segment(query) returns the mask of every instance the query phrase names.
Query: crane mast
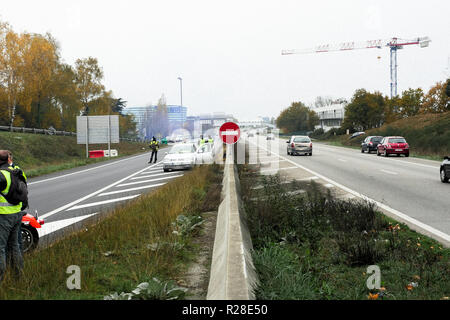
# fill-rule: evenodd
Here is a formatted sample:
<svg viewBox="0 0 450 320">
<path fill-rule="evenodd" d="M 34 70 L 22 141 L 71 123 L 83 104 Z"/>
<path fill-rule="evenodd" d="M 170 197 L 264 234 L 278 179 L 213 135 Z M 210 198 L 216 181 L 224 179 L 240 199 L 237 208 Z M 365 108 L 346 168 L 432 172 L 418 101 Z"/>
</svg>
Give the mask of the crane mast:
<svg viewBox="0 0 450 320">
<path fill-rule="evenodd" d="M 427 47 L 431 41 L 429 37 L 420 37 L 410 40 L 395 38 L 384 40 L 371 40 L 360 42 L 344 42 L 337 44 L 326 44 L 317 46 L 313 48 L 300 50 L 282 50 L 282 55 L 320 53 L 338 51 L 345 51 L 361 49 L 373 49 L 375 48 L 380 49 L 384 47 L 390 47 L 390 76 L 391 80 L 390 87 L 390 92 L 391 98 L 397 95 L 397 70 L 398 66 L 397 59 L 397 51 L 407 45 L 418 45 L 422 48 Z"/>
</svg>

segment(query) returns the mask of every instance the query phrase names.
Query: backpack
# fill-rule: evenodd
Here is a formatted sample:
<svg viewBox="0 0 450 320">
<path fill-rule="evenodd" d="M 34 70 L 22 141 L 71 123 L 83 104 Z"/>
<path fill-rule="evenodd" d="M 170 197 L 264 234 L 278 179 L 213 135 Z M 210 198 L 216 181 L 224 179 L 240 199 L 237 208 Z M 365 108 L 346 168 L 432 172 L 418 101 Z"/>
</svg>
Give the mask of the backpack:
<svg viewBox="0 0 450 320">
<path fill-rule="evenodd" d="M 21 169 L 17 169 L 5 168 L 4 170 L 10 172 L 11 182 L 9 190 L 7 194 L 1 193 L 1 194 L 9 203 L 13 205 L 17 205 L 22 201 L 22 206 L 21 210 L 27 209 L 28 205 L 28 193 L 27 184 Z"/>
</svg>

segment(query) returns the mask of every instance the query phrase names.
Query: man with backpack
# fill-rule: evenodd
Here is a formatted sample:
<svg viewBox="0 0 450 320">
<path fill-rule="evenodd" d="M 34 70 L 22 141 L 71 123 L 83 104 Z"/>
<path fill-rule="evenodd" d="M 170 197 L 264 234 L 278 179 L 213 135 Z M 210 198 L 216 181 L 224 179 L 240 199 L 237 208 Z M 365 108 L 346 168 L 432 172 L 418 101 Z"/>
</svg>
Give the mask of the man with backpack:
<svg viewBox="0 0 450 320">
<path fill-rule="evenodd" d="M 26 177 L 21 169 L 17 167 L 13 167 L 12 156 L 11 152 L 7 150 L 0 150 L 0 281 L 2 280 L 6 269 L 7 263 L 10 263 L 14 270 L 17 277 L 21 274 L 23 267 L 23 258 L 19 243 L 19 236 L 23 214 L 22 210 L 26 208 L 28 204 L 28 194 L 26 184 Z M 9 261 L 7 261 L 7 252 Z"/>
</svg>

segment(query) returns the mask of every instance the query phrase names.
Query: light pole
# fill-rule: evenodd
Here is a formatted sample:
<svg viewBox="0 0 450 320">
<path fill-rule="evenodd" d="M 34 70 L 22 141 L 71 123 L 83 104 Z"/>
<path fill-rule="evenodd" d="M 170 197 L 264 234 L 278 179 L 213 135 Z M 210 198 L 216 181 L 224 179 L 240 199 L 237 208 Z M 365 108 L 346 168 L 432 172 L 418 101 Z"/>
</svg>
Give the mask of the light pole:
<svg viewBox="0 0 450 320">
<path fill-rule="evenodd" d="M 180 92 L 181 102 L 181 106 L 183 106 L 182 90 L 182 78 L 180 77 L 178 77 L 178 79 L 180 82 Z"/>
</svg>

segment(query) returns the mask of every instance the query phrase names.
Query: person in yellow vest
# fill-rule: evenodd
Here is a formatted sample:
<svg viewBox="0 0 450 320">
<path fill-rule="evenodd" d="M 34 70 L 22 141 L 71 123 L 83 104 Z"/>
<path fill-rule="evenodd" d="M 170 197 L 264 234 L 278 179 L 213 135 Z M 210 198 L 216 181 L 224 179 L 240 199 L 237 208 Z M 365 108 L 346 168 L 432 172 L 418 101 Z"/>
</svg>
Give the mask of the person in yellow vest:
<svg viewBox="0 0 450 320">
<path fill-rule="evenodd" d="M 17 277 L 21 274 L 23 267 L 23 258 L 18 239 L 21 226 L 21 221 L 23 216 L 22 207 L 22 202 L 16 205 L 9 203 L 5 197 L 8 193 L 11 186 L 11 172 L 6 169 L 11 169 L 10 164 L 12 163 L 11 152 L 7 150 L 0 150 L 0 232 L 0 280 L 2 282 L 7 265 L 6 256 L 8 251 L 9 261 Z"/>
<path fill-rule="evenodd" d="M 209 136 L 208 143 L 212 144 L 214 141 L 211 136 Z"/>
<path fill-rule="evenodd" d="M 204 139 L 203 135 L 201 135 L 199 143 L 200 146 L 206 143 L 206 139 Z"/>
<path fill-rule="evenodd" d="M 158 142 L 154 136 L 152 140 L 149 145 L 149 146 L 152 152 L 151 155 L 150 161 L 147 163 L 151 163 L 153 160 L 153 156 L 154 158 L 154 163 L 158 162 L 157 161 L 157 153 L 159 149 L 159 145 Z"/>
</svg>

